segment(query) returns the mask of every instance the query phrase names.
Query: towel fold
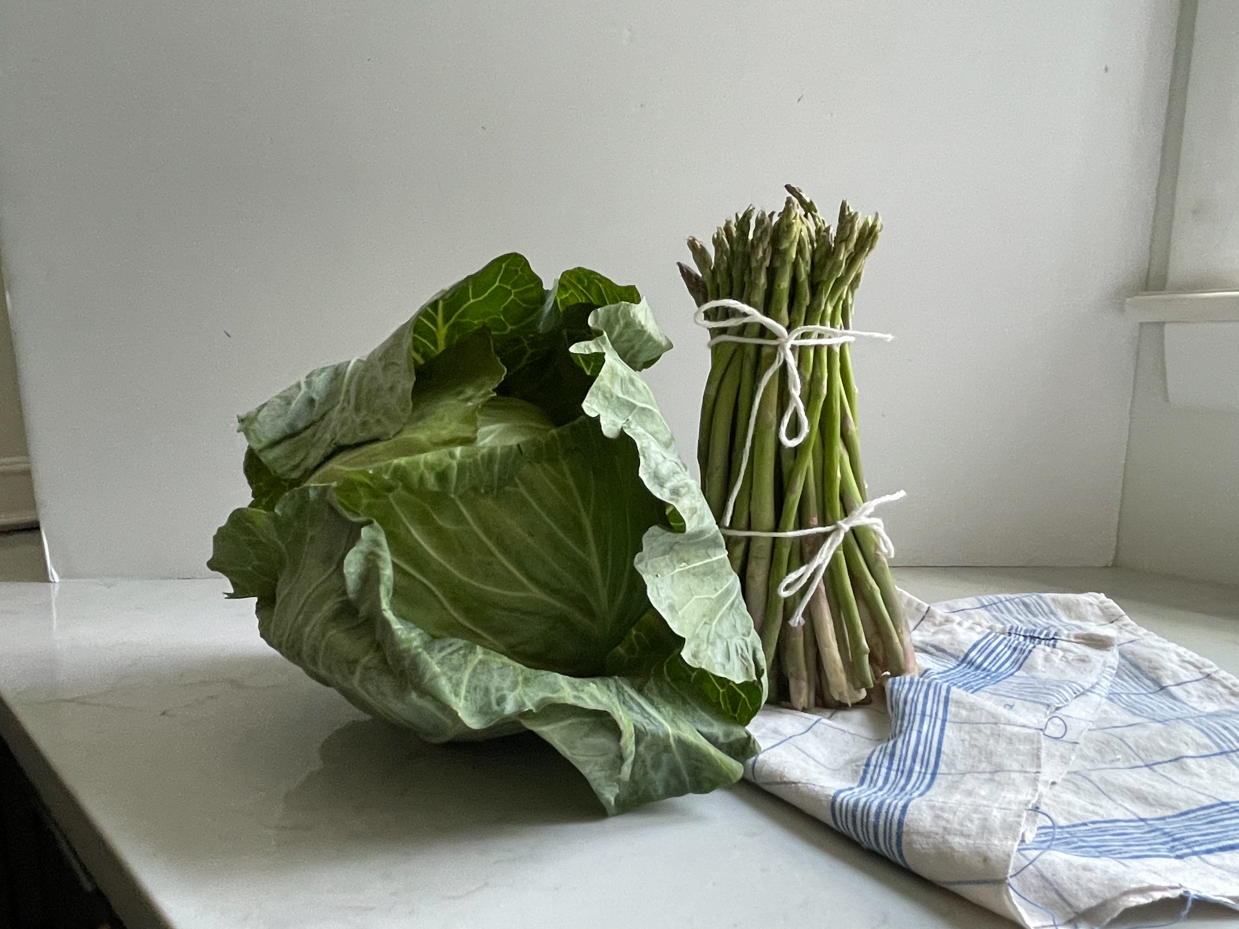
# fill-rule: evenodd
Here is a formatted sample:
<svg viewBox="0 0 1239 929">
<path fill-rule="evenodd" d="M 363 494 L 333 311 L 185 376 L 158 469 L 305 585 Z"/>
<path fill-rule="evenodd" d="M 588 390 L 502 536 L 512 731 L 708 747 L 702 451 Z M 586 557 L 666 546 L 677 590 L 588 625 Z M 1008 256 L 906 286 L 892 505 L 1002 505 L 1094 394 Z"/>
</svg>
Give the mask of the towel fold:
<svg viewBox="0 0 1239 929">
<path fill-rule="evenodd" d="M 746 765 L 746 777 L 894 861 L 1030 929 L 1102 926 L 1127 908 L 1170 897 L 1211 900 L 1239 908 L 1239 681 L 1210 662 L 1139 627 L 1103 594 L 1034 594 L 979 597 L 928 606 L 904 593 L 922 675 L 889 680 L 884 704 L 810 714 L 768 706 L 749 725 L 763 750 Z"/>
</svg>

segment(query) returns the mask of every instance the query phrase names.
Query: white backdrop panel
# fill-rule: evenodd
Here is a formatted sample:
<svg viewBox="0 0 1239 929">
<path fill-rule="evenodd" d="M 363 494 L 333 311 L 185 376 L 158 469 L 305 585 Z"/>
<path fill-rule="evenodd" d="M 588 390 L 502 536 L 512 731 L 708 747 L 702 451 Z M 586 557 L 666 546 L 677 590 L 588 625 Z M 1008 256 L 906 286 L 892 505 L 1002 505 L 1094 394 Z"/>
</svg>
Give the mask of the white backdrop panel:
<svg viewBox="0 0 1239 929">
<path fill-rule="evenodd" d="M 867 474 L 874 492 L 909 491 L 886 515 L 904 564 L 1102 564 L 1113 554 L 1131 386 L 1135 334 L 1119 312 L 1144 275 L 1177 5 L 1171 0 L 994 2 L 578 3 L 241 2 L 92 4 L 0 2 L 0 230 L 43 526 L 60 576 L 200 576 L 214 529 L 246 497 L 233 418 L 316 366 L 369 350 L 430 294 L 505 250 L 523 250 L 545 279 L 580 263 L 641 287 L 677 346 L 649 375 L 688 459 L 707 358 L 675 270 L 687 234 L 707 235 L 725 215 L 752 202 L 775 207 L 788 180 L 827 204 L 847 195 L 859 209 L 882 211 L 887 229 L 860 291 L 857 325 L 898 334 L 897 343 L 857 349 Z"/>
</svg>

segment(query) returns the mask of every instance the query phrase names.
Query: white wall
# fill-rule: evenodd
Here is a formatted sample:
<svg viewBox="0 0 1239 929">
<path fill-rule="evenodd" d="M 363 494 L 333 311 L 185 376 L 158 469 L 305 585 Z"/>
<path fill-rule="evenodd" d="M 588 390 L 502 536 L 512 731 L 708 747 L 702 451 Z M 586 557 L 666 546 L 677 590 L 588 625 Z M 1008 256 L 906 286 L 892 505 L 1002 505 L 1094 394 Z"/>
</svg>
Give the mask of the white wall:
<svg viewBox="0 0 1239 929">
<path fill-rule="evenodd" d="M 1171 407 L 1166 395 L 1161 324 L 1143 324 L 1141 330 L 1116 560 L 1122 566 L 1229 584 L 1239 583 L 1239 412 Z"/>
<path fill-rule="evenodd" d="M 694 4 L 246 2 L 90 4 L 1 2 L 0 223 L 39 499 L 53 563 L 62 576 L 203 574 L 213 529 L 245 496 L 232 418 L 315 366 L 370 349 L 426 296 L 504 250 L 523 249 L 545 278 L 580 263 L 641 286 L 677 347 L 650 375 L 688 459 L 707 360 L 674 268 L 687 234 L 702 235 L 750 200 L 774 207 L 787 180 L 827 203 L 842 196 L 883 215 L 888 230 L 865 276 L 857 325 L 898 333 L 898 343 L 858 349 L 867 473 L 875 493 L 906 487 L 910 497 L 887 511 L 903 563 L 1104 564 L 1113 555 L 1135 340 L 1119 309 L 1143 278 L 1176 13 L 1172 0 L 1018 3 L 822 2 Z"/>
<path fill-rule="evenodd" d="M 1174 206 L 1166 288 L 1173 291 L 1239 290 L 1239 37 L 1239 4 L 1231 0 L 1198 0 Z"/>
<path fill-rule="evenodd" d="M 1125 566 L 1232 584 L 1239 583 L 1239 412 L 1172 405 L 1168 396 L 1163 324 L 1141 325 L 1116 562 Z M 1181 98 L 1183 127 L 1177 137 L 1168 136 L 1166 158 L 1175 182 L 1163 191 L 1159 209 L 1173 217 L 1166 242 L 1154 240 L 1153 271 L 1160 276 L 1158 248 L 1164 249 L 1165 280 L 1150 280 L 1150 287 L 1172 291 L 1239 290 L 1239 130 L 1239 5 L 1232 0 L 1201 0 L 1184 9 L 1194 17 L 1189 48 L 1179 52 L 1187 61 L 1189 76 Z M 1203 357 L 1192 372 L 1202 388 L 1234 381 L 1234 364 L 1209 366 Z M 1172 323 L 1180 327 L 1205 327 L 1205 338 L 1217 339 L 1210 331 L 1237 323 Z M 1180 363 L 1191 364 L 1197 359 L 1177 358 Z"/>
</svg>

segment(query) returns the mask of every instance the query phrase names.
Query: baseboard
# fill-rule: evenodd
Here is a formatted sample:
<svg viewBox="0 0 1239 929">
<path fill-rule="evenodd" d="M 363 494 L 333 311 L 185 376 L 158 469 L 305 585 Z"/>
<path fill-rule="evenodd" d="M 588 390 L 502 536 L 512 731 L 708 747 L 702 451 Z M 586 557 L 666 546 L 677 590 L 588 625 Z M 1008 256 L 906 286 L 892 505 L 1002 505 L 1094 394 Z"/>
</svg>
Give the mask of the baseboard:
<svg viewBox="0 0 1239 929">
<path fill-rule="evenodd" d="M 0 531 L 10 531 L 38 526 L 38 520 L 31 478 L 31 468 L 30 459 L 26 456 L 0 457 Z"/>
<path fill-rule="evenodd" d="M 9 456 L 7 457 L 0 457 L 0 474 L 9 474 L 13 473 L 22 474 L 29 474 L 31 470 L 31 466 L 30 459 L 26 456 Z"/>
</svg>

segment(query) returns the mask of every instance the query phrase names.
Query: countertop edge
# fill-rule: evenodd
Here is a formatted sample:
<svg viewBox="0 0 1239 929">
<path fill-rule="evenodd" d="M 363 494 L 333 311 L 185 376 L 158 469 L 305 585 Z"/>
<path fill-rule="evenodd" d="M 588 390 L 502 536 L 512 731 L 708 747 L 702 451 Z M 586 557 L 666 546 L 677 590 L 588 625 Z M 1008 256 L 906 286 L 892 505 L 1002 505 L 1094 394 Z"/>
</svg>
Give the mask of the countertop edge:
<svg viewBox="0 0 1239 929">
<path fill-rule="evenodd" d="M 95 826 L 77 798 L 55 770 L 4 699 L 0 695 L 0 734 L 37 792 L 41 801 L 117 914 L 124 922 L 126 929 L 174 929 L 171 923 Z"/>
</svg>

